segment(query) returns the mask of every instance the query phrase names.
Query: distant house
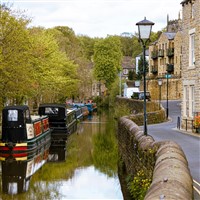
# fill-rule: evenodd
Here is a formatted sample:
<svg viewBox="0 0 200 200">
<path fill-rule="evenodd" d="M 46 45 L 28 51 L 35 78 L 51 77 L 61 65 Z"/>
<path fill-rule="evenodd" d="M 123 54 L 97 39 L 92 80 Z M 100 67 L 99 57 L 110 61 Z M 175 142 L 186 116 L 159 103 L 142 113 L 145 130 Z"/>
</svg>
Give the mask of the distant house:
<svg viewBox="0 0 200 200">
<path fill-rule="evenodd" d="M 182 46 L 183 44 L 182 53 L 182 82 L 183 86 L 182 97 L 183 102 L 182 103 L 181 115 L 182 123 L 182 128 L 185 128 L 187 126 L 188 129 L 192 129 L 192 121 L 196 115 L 200 115 L 200 47 L 200 0 L 185 0 L 181 2 L 182 6 L 182 17 L 183 15 L 182 24 L 182 31 L 183 37 Z"/>
<path fill-rule="evenodd" d="M 135 71 L 135 65 L 132 57 L 126 56 L 124 56 L 122 62 L 122 71 L 121 78 L 124 79 L 128 79 L 129 70 L 130 71 Z"/>
</svg>

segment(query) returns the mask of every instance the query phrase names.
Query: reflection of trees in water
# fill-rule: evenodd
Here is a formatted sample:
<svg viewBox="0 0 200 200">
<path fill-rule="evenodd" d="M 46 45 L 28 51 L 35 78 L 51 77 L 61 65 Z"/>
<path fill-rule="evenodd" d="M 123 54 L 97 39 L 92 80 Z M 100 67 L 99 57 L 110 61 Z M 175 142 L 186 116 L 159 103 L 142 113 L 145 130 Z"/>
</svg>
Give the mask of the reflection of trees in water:
<svg viewBox="0 0 200 200">
<path fill-rule="evenodd" d="M 114 125 L 115 125 L 113 120 L 109 120 L 109 123 L 106 123 L 106 126 L 104 131 L 101 131 L 101 128 L 98 134 L 93 135 L 93 141 L 94 145 L 93 156 L 94 166 L 102 172 L 108 175 L 108 176 L 112 176 L 116 175 L 117 171 L 118 151 L 117 143 L 116 138 L 116 130 Z"/>
</svg>

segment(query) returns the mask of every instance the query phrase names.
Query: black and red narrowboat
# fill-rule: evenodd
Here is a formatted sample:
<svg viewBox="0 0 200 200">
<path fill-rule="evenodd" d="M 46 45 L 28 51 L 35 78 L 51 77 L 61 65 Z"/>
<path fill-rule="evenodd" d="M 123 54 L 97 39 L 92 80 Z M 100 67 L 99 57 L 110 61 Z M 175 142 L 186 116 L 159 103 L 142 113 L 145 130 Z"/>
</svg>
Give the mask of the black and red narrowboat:
<svg viewBox="0 0 200 200">
<path fill-rule="evenodd" d="M 18 157 L 23 157 L 31 153 L 35 153 L 37 150 L 51 142 L 51 130 L 49 127 L 49 121 L 48 116 L 34 116 L 30 115 L 30 111 L 28 106 L 24 105 L 22 106 L 8 106 L 3 109 L 2 114 L 2 134 L 0 142 L 0 156 L 7 157 L 11 156 Z"/>
<path fill-rule="evenodd" d="M 73 133 L 77 130 L 77 123 L 76 114 L 74 110 L 69 110 L 67 109 L 65 104 L 60 104 L 49 103 L 45 104 L 40 104 L 39 107 L 38 114 L 41 115 L 47 115 L 49 118 L 49 125 L 52 131 L 51 138 L 52 136 L 52 145 L 54 145 L 55 143 L 56 147 L 59 143 L 62 146 L 65 142 L 67 139 L 68 135 L 72 134 Z"/>
</svg>

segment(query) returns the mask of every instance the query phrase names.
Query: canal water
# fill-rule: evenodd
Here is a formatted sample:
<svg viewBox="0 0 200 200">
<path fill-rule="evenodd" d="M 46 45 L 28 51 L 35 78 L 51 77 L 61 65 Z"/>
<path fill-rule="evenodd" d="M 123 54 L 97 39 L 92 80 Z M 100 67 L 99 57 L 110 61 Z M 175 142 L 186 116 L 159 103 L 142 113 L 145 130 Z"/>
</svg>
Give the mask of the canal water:
<svg viewBox="0 0 200 200">
<path fill-rule="evenodd" d="M 70 135 L 67 141 L 66 149 L 55 148 L 50 150 L 49 156 L 46 154 L 46 150 L 39 154 L 35 160 L 28 163 L 25 161 L 14 161 L 17 163 L 1 161 L 0 181 L 4 184 L 0 184 L 0 200 L 7 200 L 14 199 L 19 200 L 45 200 L 86 199 L 123 199 L 121 188 L 118 178 L 117 172 L 118 152 L 118 148 L 116 138 L 116 125 L 113 117 L 108 114 L 102 113 L 99 114 L 95 113 L 89 117 L 78 125 L 77 133 Z M 11 194 L 5 194 L 5 189 L 10 193 Z M 34 163 L 34 168 L 32 167 L 31 162 Z M 5 187 L 6 182 L 11 182 L 8 184 Z"/>
</svg>

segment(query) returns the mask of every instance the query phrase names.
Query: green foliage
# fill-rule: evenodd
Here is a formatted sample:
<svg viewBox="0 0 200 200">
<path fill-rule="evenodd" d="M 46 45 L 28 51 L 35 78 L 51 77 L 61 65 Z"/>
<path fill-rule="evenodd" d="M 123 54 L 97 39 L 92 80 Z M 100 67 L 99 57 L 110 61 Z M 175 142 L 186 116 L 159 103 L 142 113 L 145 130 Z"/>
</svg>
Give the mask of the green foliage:
<svg viewBox="0 0 200 200">
<path fill-rule="evenodd" d="M 26 85 L 31 83 L 31 81 L 27 75 L 27 64 L 29 57 L 30 38 L 28 32 L 25 27 L 29 24 L 29 20 L 19 13 L 15 13 L 10 11 L 11 10 L 3 6 L 2 6 L 0 11 L 1 13 L 0 22 L 1 26 L 0 55 L 0 95 L 1 99 L 0 100 L 1 106 L 5 103 L 8 98 L 11 99 L 15 97 L 20 101 L 20 99 L 23 99 L 23 96 L 29 95 L 30 92 Z"/>
<path fill-rule="evenodd" d="M 134 176 L 133 180 L 128 182 L 128 188 L 133 199 L 142 200 L 143 200 L 148 189 L 151 183 L 151 179 L 150 178 L 146 176 L 145 172 L 143 170 L 139 170 L 135 176 Z"/>
<path fill-rule="evenodd" d="M 106 133 L 100 133 L 93 136 L 94 147 L 93 154 L 93 159 L 95 167 L 100 169 L 100 171 L 101 171 L 112 177 L 116 173 L 117 169 L 117 167 L 118 155 L 116 138 L 113 131 L 109 130 L 108 130 L 104 132 Z"/>
<path fill-rule="evenodd" d="M 85 55 L 85 57 L 89 60 L 91 60 L 94 54 L 94 49 L 95 39 L 93 39 L 87 36 L 78 36 L 78 38 L 80 42 L 82 49 L 83 47 L 83 51 Z"/>
<path fill-rule="evenodd" d="M 121 45 L 120 41 L 118 37 L 111 36 L 107 37 L 107 38 L 99 40 L 95 43 L 94 50 L 94 74 L 97 80 L 105 82 L 106 87 L 109 88 L 114 81 L 121 68 L 122 54 L 121 49 Z"/>
<path fill-rule="evenodd" d="M 123 56 L 132 56 L 134 47 L 133 44 L 133 38 L 131 37 L 120 37 L 121 43 L 122 44 L 122 48 Z"/>
<path fill-rule="evenodd" d="M 143 70 L 144 72 L 143 67 L 143 56 L 141 56 L 138 63 L 138 69 L 137 80 L 141 80 L 143 75 Z M 145 71 L 148 72 L 149 71 L 148 62 L 149 61 L 145 60 Z"/>
<path fill-rule="evenodd" d="M 134 72 L 136 71 L 129 70 L 128 75 L 128 80 L 135 80 L 137 77 L 136 73 Z"/>
<path fill-rule="evenodd" d="M 55 38 L 58 43 L 60 50 L 66 54 L 68 58 L 76 64 L 78 73 L 76 78 L 79 80 L 73 89 L 72 87 L 71 94 L 66 96 L 73 96 L 81 100 L 90 98 L 90 90 L 92 83 L 93 78 L 92 75 L 92 61 L 91 61 L 94 49 L 94 44 L 95 40 L 85 36 L 76 36 L 73 30 L 68 27 L 63 26 L 59 26 L 49 30 L 53 33 Z"/>
<path fill-rule="evenodd" d="M 59 50 L 59 47 L 55 39 L 53 34 L 45 30 L 34 28 L 29 30 L 32 37 L 32 47 L 31 49 L 32 53 L 30 58 L 31 62 L 30 66 L 33 70 L 32 79 L 34 81 L 33 88 L 35 89 L 34 96 L 35 98 L 39 98 L 38 101 L 39 101 L 41 96 L 43 96 L 43 101 L 50 102 L 54 102 L 63 96 L 71 95 L 73 91 L 76 91 L 77 75 L 76 76 L 77 70 L 77 66 L 73 62 L 68 59 L 64 53 Z"/>
<path fill-rule="evenodd" d="M 128 105 L 129 104 L 122 104 L 116 103 L 114 113 L 114 117 L 117 118 L 121 118 L 119 117 L 130 115 L 130 109 Z"/>
</svg>

